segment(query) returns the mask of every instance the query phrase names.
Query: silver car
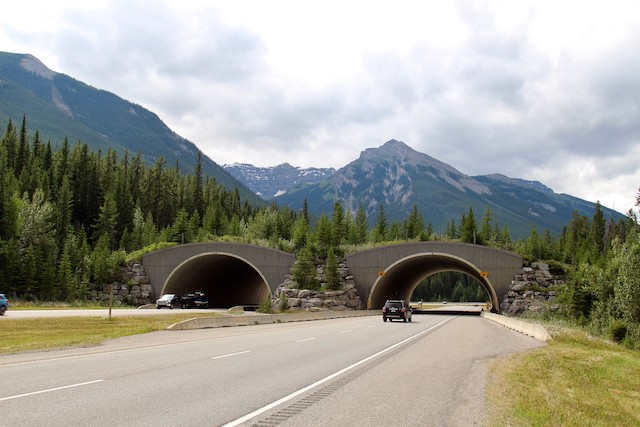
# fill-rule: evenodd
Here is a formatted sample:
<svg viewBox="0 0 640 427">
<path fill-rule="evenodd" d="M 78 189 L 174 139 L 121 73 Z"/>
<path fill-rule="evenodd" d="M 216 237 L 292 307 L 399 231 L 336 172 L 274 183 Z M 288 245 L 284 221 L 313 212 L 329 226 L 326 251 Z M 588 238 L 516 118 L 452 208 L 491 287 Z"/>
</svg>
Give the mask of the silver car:
<svg viewBox="0 0 640 427">
<path fill-rule="evenodd" d="M 180 296 L 175 294 L 164 294 L 160 298 L 156 300 L 156 308 L 159 309 L 165 307 L 172 309 L 176 307 L 182 307 L 182 300 Z"/>
</svg>

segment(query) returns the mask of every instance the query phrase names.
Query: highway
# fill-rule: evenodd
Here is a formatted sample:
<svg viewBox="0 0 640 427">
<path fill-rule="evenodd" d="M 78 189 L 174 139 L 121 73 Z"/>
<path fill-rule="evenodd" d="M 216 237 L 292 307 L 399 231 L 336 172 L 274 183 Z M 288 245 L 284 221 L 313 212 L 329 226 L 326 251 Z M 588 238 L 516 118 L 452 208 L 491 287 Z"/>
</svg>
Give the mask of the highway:
<svg viewBox="0 0 640 427">
<path fill-rule="evenodd" d="M 490 358 L 538 347 L 544 344 L 478 316 L 432 315 L 415 315 L 412 323 L 382 322 L 381 316 L 185 331 L 164 331 L 113 340 L 96 347 L 0 356 L 3 384 L 0 390 L 0 425 L 40 426 L 47 425 L 84 426 L 154 426 L 160 424 L 194 426 L 247 425 L 317 426 L 372 425 L 472 425 L 482 420 L 485 377 L 484 362 Z"/>
</svg>

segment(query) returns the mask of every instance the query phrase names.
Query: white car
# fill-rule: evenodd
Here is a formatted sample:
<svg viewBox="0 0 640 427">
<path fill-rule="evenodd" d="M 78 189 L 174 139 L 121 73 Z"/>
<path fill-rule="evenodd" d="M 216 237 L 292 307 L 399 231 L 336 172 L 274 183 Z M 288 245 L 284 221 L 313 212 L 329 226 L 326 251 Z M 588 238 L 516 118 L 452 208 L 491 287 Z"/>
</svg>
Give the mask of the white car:
<svg viewBox="0 0 640 427">
<path fill-rule="evenodd" d="M 159 309 L 165 307 L 172 309 L 176 307 L 182 307 L 182 300 L 180 296 L 175 294 L 164 294 L 160 298 L 156 300 L 156 308 Z"/>
</svg>

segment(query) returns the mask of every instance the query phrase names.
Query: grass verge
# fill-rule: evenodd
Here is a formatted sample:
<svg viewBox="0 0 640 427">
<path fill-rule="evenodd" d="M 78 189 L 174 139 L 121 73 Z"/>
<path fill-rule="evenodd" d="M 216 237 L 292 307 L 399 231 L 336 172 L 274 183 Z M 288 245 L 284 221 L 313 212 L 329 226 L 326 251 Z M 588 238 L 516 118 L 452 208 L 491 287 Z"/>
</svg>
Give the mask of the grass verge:
<svg viewBox="0 0 640 427">
<path fill-rule="evenodd" d="M 10 310 L 53 310 L 76 309 L 103 309 L 108 308 L 108 305 L 91 302 L 78 301 L 74 302 L 57 302 L 59 301 L 51 302 L 46 301 L 44 302 L 36 302 L 12 299 L 10 299 Z M 124 309 L 137 309 L 137 307 L 125 305 L 114 305 L 113 308 Z"/>
<path fill-rule="evenodd" d="M 0 354 L 10 354 L 31 351 L 70 347 L 83 347 L 96 345 L 106 340 L 126 336 L 151 332 L 164 329 L 174 323 L 194 317 L 198 317 L 198 313 L 188 314 L 183 314 L 144 316 L 117 316 L 110 319 L 106 317 L 74 317 L 27 319 L 2 319 L 0 334 Z M 210 316 L 212 314 L 201 314 Z"/>
<path fill-rule="evenodd" d="M 487 410 L 490 426 L 623 426 L 640 425 L 640 352 L 589 336 L 586 332 L 564 328 L 548 328 L 554 339 L 546 346 L 533 351 L 495 360 L 490 363 L 487 399 Z"/>
</svg>

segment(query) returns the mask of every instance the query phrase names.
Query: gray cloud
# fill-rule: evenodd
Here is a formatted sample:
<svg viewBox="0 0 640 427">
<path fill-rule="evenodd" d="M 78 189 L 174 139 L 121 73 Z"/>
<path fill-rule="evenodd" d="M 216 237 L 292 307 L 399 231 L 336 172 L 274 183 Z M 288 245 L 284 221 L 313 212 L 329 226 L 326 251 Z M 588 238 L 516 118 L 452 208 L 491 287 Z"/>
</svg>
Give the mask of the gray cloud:
<svg viewBox="0 0 640 427">
<path fill-rule="evenodd" d="M 549 10 L 539 11 L 537 2 L 530 2 L 512 25 L 505 26 L 495 13 L 496 2 L 458 2 L 458 37 L 429 32 L 429 37 L 403 37 L 400 43 L 384 43 L 406 30 L 389 16 L 388 24 L 376 29 L 383 43 L 368 45 L 346 57 L 330 50 L 341 46 L 327 40 L 347 22 L 352 22 L 351 32 L 340 33 L 346 46 L 353 46 L 361 38 L 359 25 L 377 21 L 368 14 L 353 21 L 341 15 L 337 29 L 330 21 L 323 24 L 327 42 L 304 30 L 311 22 L 282 21 L 288 31 L 284 40 L 309 42 L 296 44 L 285 65 L 277 63 L 282 48 L 248 18 L 228 19 L 224 7 L 202 6 L 194 10 L 169 3 L 126 2 L 121 0 L 106 2 L 104 9 L 70 9 L 61 11 L 54 27 L 24 32 L 8 21 L 0 35 L 32 48 L 24 53 L 55 57 L 61 71 L 94 86 L 112 91 L 157 113 L 172 128 L 195 143 L 218 163 L 247 162 L 268 166 L 286 162 L 302 166 L 343 166 L 357 157 L 362 150 L 396 138 L 469 174 L 501 173 L 518 178 L 537 179 L 556 190 L 591 200 L 620 198 L 615 207 L 624 212 L 631 206 L 640 183 L 640 107 L 640 32 L 638 22 L 627 18 L 627 31 L 620 31 L 615 42 L 573 45 L 560 36 L 553 52 L 539 42 L 539 29 Z M 299 74 L 299 59 L 327 69 L 325 78 L 320 68 L 310 75 Z"/>
</svg>

